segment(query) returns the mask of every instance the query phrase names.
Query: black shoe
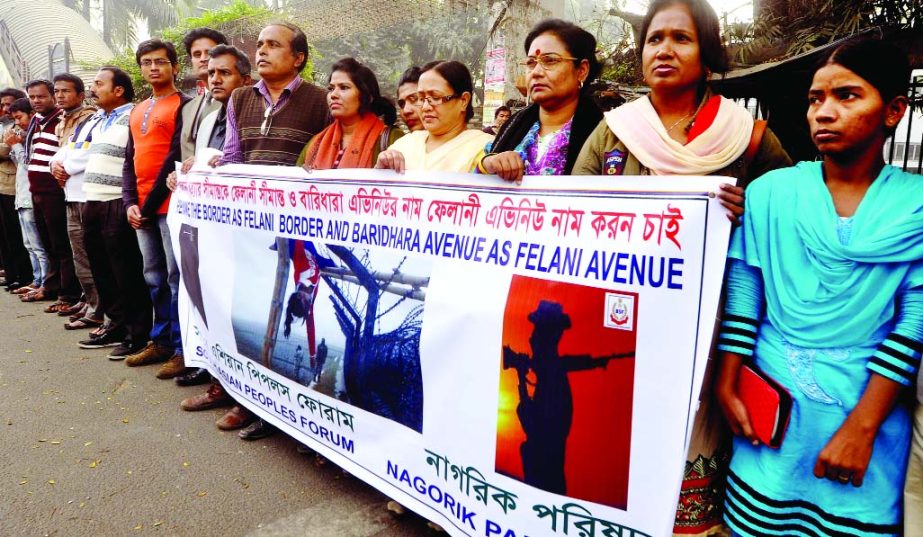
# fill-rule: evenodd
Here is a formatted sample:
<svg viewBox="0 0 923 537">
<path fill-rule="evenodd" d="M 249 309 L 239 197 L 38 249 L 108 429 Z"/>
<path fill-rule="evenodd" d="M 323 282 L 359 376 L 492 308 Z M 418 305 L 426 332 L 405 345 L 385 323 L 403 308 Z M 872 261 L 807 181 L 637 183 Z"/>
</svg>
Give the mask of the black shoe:
<svg viewBox="0 0 923 537">
<path fill-rule="evenodd" d="M 13 281 L 13 282 L 8 283 L 4 286 L 8 292 L 11 292 L 18 288 L 23 286 L 24 285 L 17 281 Z"/>
<path fill-rule="evenodd" d="M 257 419 L 256 421 L 239 431 L 238 435 L 241 439 L 249 441 L 265 438 L 276 433 L 278 429 L 274 426 L 261 419 Z"/>
<path fill-rule="evenodd" d="M 93 349 L 120 346 L 125 338 L 125 333 L 114 332 L 108 330 L 99 336 L 90 336 L 90 338 L 78 342 L 79 347 L 85 349 Z"/>
<path fill-rule="evenodd" d="M 109 359 L 114 361 L 123 360 L 128 356 L 141 351 L 146 347 L 146 342 L 142 343 L 134 343 L 127 341 L 121 341 L 116 348 L 112 350 L 108 356 Z"/>
<path fill-rule="evenodd" d="M 193 368 L 187 372 L 176 377 L 175 381 L 178 386 L 192 386 L 204 384 L 211 381 L 211 376 L 207 369 L 201 368 Z"/>
</svg>

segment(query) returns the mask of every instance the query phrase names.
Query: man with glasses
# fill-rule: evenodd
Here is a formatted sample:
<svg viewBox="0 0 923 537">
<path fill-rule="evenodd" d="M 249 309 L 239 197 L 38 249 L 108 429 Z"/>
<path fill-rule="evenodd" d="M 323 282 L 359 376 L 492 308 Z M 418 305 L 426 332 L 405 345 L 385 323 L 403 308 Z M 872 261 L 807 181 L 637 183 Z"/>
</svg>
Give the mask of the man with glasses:
<svg viewBox="0 0 923 537">
<path fill-rule="evenodd" d="M 257 69 L 261 79 L 255 86 L 235 89 L 227 106 L 226 133 L 222 156 L 211 159 L 211 165 L 234 163 L 293 166 L 310 138 L 325 128 L 329 121 L 326 92 L 314 84 L 302 80 L 299 75 L 308 61 L 308 46 L 306 36 L 298 27 L 288 23 L 272 23 L 259 33 L 255 58 Z M 243 440 L 254 440 L 274 434 L 276 428 L 260 419 L 241 405 L 235 405 L 217 424 L 223 431 L 246 427 L 238 433 Z"/>
<path fill-rule="evenodd" d="M 140 103 L 131 111 L 129 121 L 129 135 L 123 172 L 123 201 L 128 222 L 136 231 L 143 260 L 144 277 L 150 292 L 154 316 L 150 343 L 138 352 L 127 356 L 126 364 L 133 367 L 168 361 L 157 373 L 158 378 L 171 378 L 184 369 L 183 354 L 177 304 L 180 277 L 166 220 L 170 194 L 166 184 L 167 176 L 180 156 L 180 134 L 182 130 L 181 108 L 190 99 L 176 89 L 177 55 L 173 44 L 157 39 L 141 42 L 136 52 L 136 61 L 141 68 L 142 78 L 152 86 L 152 96 Z"/>
<path fill-rule="evenodd" d="M 314 84 L 302 80 L 299 75 L 308 61 L 308 48 L 306 36 L 298 27 L 288 23 L 275 23 L 264 28 L 259 34 L 255 62 L 261 79 L 255 86 L 236 90 L 231 97 L 227 112 L 227 130 L 224 153 L 218 164 L 237 163 L 278 165 L 295 165 L 300 154 L 311 137 L 325 128 L 329 121 L 326 92 Z"/>
</svg>

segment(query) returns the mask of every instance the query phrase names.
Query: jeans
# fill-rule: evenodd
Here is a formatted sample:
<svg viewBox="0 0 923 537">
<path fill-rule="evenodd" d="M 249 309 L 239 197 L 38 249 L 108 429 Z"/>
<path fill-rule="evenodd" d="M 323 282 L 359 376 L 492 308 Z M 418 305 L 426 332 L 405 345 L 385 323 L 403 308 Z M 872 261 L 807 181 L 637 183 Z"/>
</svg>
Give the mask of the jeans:
<svg viewBox="0 0 923 537">
<path fill-rule="evenodd" d="M 33 279 L 33 285 L 41 287 L 48 272 L 48 256 L 41 242 L 37 228 L 33 209 L 29 208 L 18 209 L 18 216 L 23 236 L 24 244 L 29 254 L 32 267 Z"/>
<path fill-rule="evenodd" d="M 136 233 L 128 223 L 122 200 L 118 199 L 109 201 L 89 201 L 83 204 L 82 220 L 84 228 L 84 245 L 101 303 L 106 304 L 106 314 L 110 320 L 110 330 L 117 334 L 125 334 L 127 340 L 134 344 L 145 344 L 148 340 L 152 325 L 152 308 L 147 286 L 143 276 L 143 263 Z"/>
<path fill-rule="evenodd" d="M 154 343 L 173 348 L 176 353 L 183 354 L 178 309 L 178 297 L 180 274 L 175 258 L 165 215 L 157 215 L 149 219 L 142 228 L 136 230 L 139 246 L 143 259 L 143 267 L 144 279 L 147 285 L 153 306 L 154 318 L 150 338 Z"/>
<path fill-rule="evenodd" d="M 67 223 L 67 230 L 73 255 L 75 274 L 86 298 L 87 309 L 85 317 L 96 321 L 103 321 L 105 309 L 100 302 L 100 297 L 94 280 L 86 250 L 84 236 L 85 232 L 82 213 L 84 202 L 68 202 L 66 207 Z"/>
</svg>

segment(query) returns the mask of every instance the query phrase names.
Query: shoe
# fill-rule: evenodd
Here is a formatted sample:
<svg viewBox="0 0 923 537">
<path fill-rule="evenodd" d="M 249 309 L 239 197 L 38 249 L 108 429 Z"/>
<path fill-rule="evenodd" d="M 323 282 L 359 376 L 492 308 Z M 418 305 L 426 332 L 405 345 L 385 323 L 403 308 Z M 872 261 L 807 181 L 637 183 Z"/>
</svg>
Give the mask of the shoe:
<svg viewBox="0 0 923 537">
<path fill-rule="evenodd" d="M 176 377 L 175 381 L 178 386 L 193 386 L 207 383 L 211 381 L 211 376 L 208 370 L 203 368 L 193 368 L 183 374 Z"/>
<path fill-rule="evenodd" d="M 252 423 L 258 418 L 243 406 L 235 405 L 221 418 L 216 422 L 216 426 L 222 430 L 230 430 L 239 429 Z"/>
<path fill-rule="evenodd" d="M 144 349 L 146 345 L 143 343 L 139 343 L 135 344 L 127 341 L 123 341 L 114 349 L 110 353 L 107 357 L 109 360 L 116 361 L 124 360 L 128 356 L 139 352 Z"/>
<path fill-rule="evenodd" d="M 80 313 L 83 317 L 82 312 L 86 307 L 86 303 L 81 301 L 62 309 L 58 308 L 57 315 L 64 317 L 68 317 Z"/>
<path fill-rule="evenodd" d="M 101 327 L 103 323 L 86 317 L 80 317 L 82 318 L 74 319 L 70 323 L 65 323 L 64 328 L 67 330 L 74 330 L 94 328 Z"/>
<path fill-rule="evenodd" d="M 13 281 L 6 284 L 5 287 L 8 292 L 12 292 L 21 287 L 24 285 L 17 281 Z"/>
<path fill-rule="evenodd" d="M 44 313 L 53 313 L 55 314 L 68 309 L 72 307 L 72 304 L 65 301 L 59 300 L 48 306 L 43 309 Z"/>
<path fill-rule="evenodd" d="M 126 364 L 130 367 L 143 366 L 166 361 L 174 355 L 174 350 L 170 347 L 151 342 L 140 351 L 127 357 Z"/>
<path fill-rule="evenodd" d="M 156 374 L 157 379 L 171 379 L 185 372 L 186 368 L 183 355 L 182 354 L 174 353 L 159 369 Z"/>
<path fill-rule="evenodd" d="M 77 342 L 79 347 L 85 349 L 94 349 L 120 346 L 125 338 L 125 334 L 112 331 L 107 331 L 97 337 L 91 335 L 88 339 Z"/>
<path fill-rule="evenodd" d="M 219 383 L 213 383 L 205 393 L 184 399 L 181 403 L 182 410 L 187 411 L 201 411 L 233 404 L 233 399 L 230 397 Z"/>
<path fill-rule="evenodd" d="M 261 419 L 258 419 L 251 424 L 238 432 L 238 435 L 242 440 L 252 441 L 268 437 L 274 434 L 279 430 L 276 427 Z"/>
<path fill-rule="evenodd" d="M 29 284 L 18 288 L 11 291 L 12 294 L 19 295 L 24 295 L 38 289 L 38 287 L 33 284 Z"/>
</svg>

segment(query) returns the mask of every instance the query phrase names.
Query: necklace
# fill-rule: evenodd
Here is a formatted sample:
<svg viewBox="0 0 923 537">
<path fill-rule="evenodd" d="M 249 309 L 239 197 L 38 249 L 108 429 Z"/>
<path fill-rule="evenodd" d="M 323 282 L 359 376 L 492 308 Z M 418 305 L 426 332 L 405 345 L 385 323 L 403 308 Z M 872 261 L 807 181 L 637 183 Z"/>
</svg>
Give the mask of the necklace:
<svg viewBox="0 0 923 537">
<path fill-rule="evenodd" d="M 674 123 L 668 128 L 667 128 L 666 132 L 669 133 L 683 121 L 688 118 L 691 114 L 687 113 Z"/>
</svg>

